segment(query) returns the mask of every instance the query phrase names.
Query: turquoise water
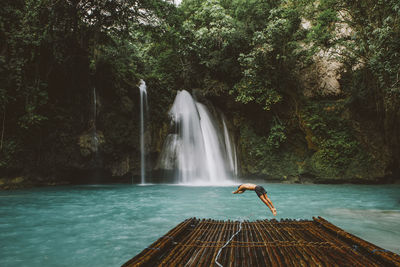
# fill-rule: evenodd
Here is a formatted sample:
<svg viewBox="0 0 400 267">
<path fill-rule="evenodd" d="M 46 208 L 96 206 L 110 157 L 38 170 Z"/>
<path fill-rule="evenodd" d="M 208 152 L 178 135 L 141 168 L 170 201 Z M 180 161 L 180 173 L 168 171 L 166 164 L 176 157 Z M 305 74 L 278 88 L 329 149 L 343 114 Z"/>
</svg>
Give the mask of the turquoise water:
<svg viewBox="0 0 400 267">
<path fill-rule="evenodd" d="M 119 266 L 141 251 L 181 221 L 190 217 L 222 219 L 272 219 L 272 215 L 265 205 L 259 200 L 254 192 L 246 192 L 240 195 L 230 194 L 236 187 L 196 187 L 165 185 L 135 186 L 129 185 L 97 185 L 95 186 L 79 186 L 57 187 L 0 192 L 0 266 Z M 277 218 L 310 219 L 314 216 L 321 216 L 347 231 L 394 252 L 400 253 L 400 185 L 373 186 L 355 185 L 305 185 L 263 184 L 278 211 Z"/>
</svg>

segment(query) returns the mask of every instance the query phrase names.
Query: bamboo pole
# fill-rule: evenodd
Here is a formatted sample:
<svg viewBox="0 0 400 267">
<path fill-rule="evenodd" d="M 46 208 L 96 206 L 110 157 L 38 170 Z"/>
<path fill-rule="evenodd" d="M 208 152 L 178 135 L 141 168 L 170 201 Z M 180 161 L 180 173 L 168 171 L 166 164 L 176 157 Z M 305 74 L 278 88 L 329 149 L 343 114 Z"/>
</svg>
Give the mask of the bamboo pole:
<svg viewBox="0 0 400 267">
<path fill-rule="evenodd" d="M 156 241 L 151 245 L 148 247 L 151 249 L 145 249 L 140 253 L 136 256 L 124 264 L 123 267 L 128 266 L 138 266 L 142 264 L 144 264 L 148 261 L 152 260 L 154 257 L 156 253 L 157 255 L 160 250 L 172 242 L 170 238 L 164 238 L 162 237 Z M 174 237 L 175 237 L 181 233 L 192 223 L 193 223 L 194 219 L 187 219 L 174 228 L 168 232 L 165 236 Z"/>
<path fill-rule="evenodd" d="M 366 254 L 369 258 L 373 258 L 384 264 L 388 266 L 400 266 L 400 256 L 397 255 L 389 251 L 383 249 L 377 246 L 359 238 L 353 235 L 330 223 L 321 217 L 316 218 L 314 217 L 313 219 L 329 232 L 333 233 L 333 234 L 347 242 L 351 244 L 352 243 L 356 245 L 360 252 Z"/>
</svg>

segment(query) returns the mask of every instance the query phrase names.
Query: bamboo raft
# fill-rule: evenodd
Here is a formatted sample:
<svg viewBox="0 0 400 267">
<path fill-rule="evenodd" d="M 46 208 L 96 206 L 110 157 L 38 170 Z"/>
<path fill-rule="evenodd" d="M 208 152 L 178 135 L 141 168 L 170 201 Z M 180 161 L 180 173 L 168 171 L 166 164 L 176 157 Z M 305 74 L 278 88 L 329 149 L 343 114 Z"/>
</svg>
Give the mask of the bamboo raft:
<svg viewBox="0 0 400 267">
<path fill-rule="evenodd" d="M 209 219 L 199 219 L 193 218 L 185 220 L 133 258 L 122 266 L 217 266 L 215 259 L 218 255 L 217 262 L 223 266 L 369 266 L 400 266 L 400 256 L 361 239 L 343 230 L 320 217 L 311 220 L 259 220 L 254 222 L 244 221 L 217 221 Z M 230 243 L 226 244 L 231 237 Z"/>
</svg>

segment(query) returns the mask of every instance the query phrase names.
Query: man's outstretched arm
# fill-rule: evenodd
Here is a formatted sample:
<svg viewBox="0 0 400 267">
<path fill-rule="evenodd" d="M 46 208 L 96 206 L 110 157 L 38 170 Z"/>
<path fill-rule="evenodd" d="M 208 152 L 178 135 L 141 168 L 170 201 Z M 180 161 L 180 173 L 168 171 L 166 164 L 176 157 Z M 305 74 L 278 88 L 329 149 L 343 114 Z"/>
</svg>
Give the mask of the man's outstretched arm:
<svg viewBox="0 0 400 267">
<path fill-rule="evenodd" d="M 237 190 L 232 192 L 234 194 L 240 194 L 244 193 L 245 189 L 243 190 L 242 191 L 239 187 Z"/>
<path fill-rule="evenodd" d="M 245 187 L 242 185 L 240 185 L 237 190 L 232 192 L 234 194 L 241 194 L 245 192 L 246 191 L 246 187 Z"/>
</svg>

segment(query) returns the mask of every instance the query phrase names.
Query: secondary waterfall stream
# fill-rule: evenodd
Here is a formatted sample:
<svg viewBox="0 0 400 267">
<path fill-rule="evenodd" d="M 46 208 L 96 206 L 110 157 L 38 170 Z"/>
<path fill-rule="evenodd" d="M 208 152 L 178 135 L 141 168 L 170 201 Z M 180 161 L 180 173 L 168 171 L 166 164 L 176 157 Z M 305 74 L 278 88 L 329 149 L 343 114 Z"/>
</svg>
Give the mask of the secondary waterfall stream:
<svg viewBox="0 0 400 267">
<path fill-rule="evenodd" d="M 174 170 L 176 174 L 175 178 L 175 182 L 183 184 L 222 184 L 230 183 L 237 172 L 235 165 L 236 159 L 236 155 L 233 144 L 227 129 L 223 115 L 218 122 L 205 105 L 194 100 L 188 91 L 182 90 L 177 95 L 169 113 L 174 129 L 173 133 L 169 134 L 166 139 L 159 161 L 159 169 Z"/>
<path fill-rule="evenodd" d="M 97 100 L 96 89 L 97 88 L 93 87 L 93 116 L 92 135 L 92 142 L 94 149 L 95 154 L 97 154 L 98 150 L 98 145 L 99 143 L 97 133 L 96 118 L 97 120 Z"/>
<path fill-rule="evenodd" d="M 226 150 L 226 154 L 227 154 L 230 166 L 230 169 L 236 177 L 238 174 L 238 166 L 236 154 L 236 148 L 234 143 L 232 142 L 233 140 L 230 136 L 229 132 L 227 128 L 226 121 L 224 116 L 222 116 L 222 120 L 224 133 L 224 137 Z"/>
<path fill-rule="evenodd" d="M 147 90 L 146 83 L 142 80 L 140 80 L 140 84 L 139 88 L 140 92 L 140 140 L 141 160 L 141 184 L 145 184 L 146 182 L 146 175 L 145 170 L 146 172 L 145 157 L 145 144 L 144 135 L 145 129 L 144 118 L 145 120 L 144 111 L 145 113 L 144 104 L 146 107 L 146 112 L 147 110 Z"/>
</svg>

